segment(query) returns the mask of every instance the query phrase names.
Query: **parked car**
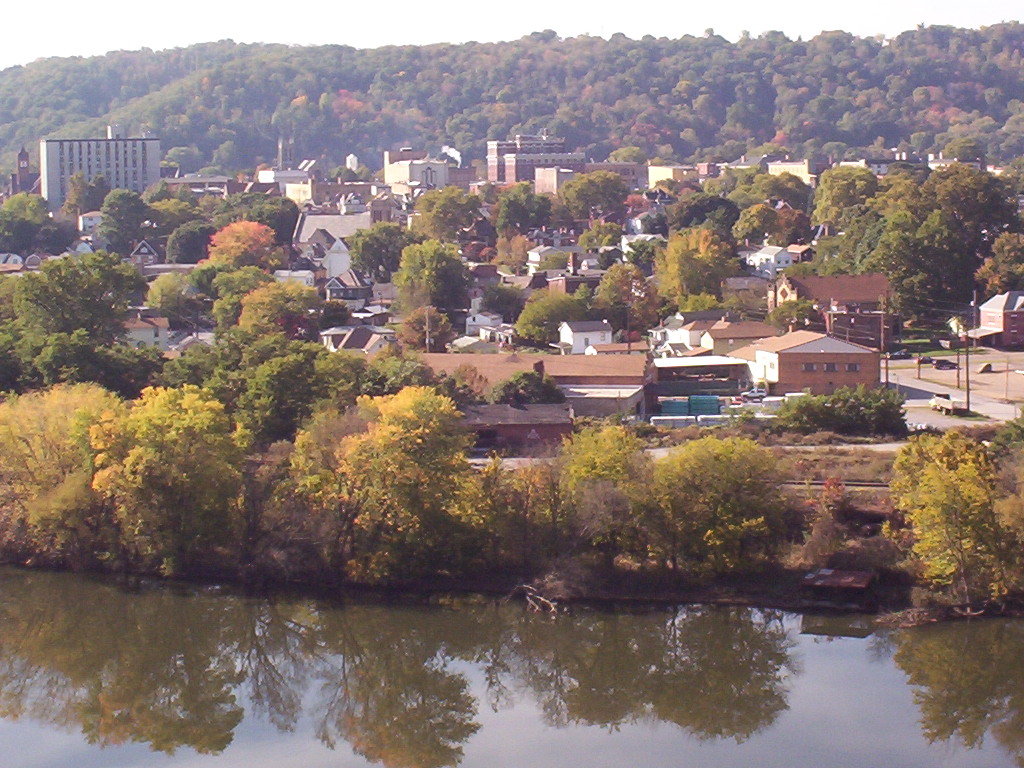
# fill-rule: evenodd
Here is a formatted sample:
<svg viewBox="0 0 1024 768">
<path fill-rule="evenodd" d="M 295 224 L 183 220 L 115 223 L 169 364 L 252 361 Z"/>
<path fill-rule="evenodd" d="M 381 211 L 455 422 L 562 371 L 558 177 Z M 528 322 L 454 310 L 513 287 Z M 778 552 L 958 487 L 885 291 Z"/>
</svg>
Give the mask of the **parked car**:
<svg viewBox="0 0 1024 768">
<path fill-rule="evenodd" d="M 955 370 L 959 368 L 959 366 L 956 362 L 946 359 L 935 359 L 932 364 L 934 369 L 941 370 Z"/>
<path fill-rule="evenodd" d="M 741 393 L 740 396 L 745 402 L 756 401 L 760 401 L 769 395 L 766 389 L 754 387 Z"/>
<path fill-rule="evenodd" d="M 934 358 L 927 356 L 922 356 L 917 358 L 916 362 L 923 365 L 928 364 L 934 364 Z"/>
<path fill-rule="evenodd" d="M 888 355 L 889 359 L 899 360 L 910 359 L 911 355 L 907 349 L 903 348 L 892 351 Z"/>
</svg>

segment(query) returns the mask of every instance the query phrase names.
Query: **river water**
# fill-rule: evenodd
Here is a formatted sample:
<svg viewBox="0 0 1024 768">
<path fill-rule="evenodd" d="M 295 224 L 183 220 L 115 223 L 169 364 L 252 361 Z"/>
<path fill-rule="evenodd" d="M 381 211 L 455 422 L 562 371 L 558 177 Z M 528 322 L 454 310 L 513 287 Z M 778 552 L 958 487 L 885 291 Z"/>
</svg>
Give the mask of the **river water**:
<svg viewBox="0 0 1024 768">
<path fill-rule="evenodd" d="M 210 588 L 120 587 L 111 582 L 71 575 L 0 570 L 0 763 L 4 768 L 145 766 L 243 768 L 392 766 L 396 768 L 499 768 L 746 767 L 813 768 L 992 767 L 1024 765 L 1024 621 L 988 621 L 872 633 L 868 620 L 725 608 L 689 608 L 645 613 L 580 610 L 553 618 L 527 613 L 519 605 L 461 600 L 441 606 L 325 602 L 299 598 L 253 599 Z"/>
</svg>

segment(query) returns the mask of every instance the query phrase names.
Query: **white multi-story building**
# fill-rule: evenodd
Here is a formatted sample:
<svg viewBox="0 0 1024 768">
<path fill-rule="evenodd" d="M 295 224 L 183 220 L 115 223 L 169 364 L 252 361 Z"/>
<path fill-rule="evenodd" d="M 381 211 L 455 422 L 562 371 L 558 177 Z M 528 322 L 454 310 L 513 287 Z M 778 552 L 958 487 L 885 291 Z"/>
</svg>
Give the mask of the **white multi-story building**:
<svg viewBox="0 0 1024 768">
<path fill-rule="evenodd" d="M 159 180 L 161 155 L 159 139 L 150 137 L 126 138 L 117 126 L 108 126 L 107 137 L 103 139 L 44 139 L 40 141 L 41 192 L 52 210 L 60 209 L 66 199 L 69 179 L 78 172 L 90 181 L 98 176 L 105 177 L 111 189 L 129 189 L 140 193 Z"/>
</svg>

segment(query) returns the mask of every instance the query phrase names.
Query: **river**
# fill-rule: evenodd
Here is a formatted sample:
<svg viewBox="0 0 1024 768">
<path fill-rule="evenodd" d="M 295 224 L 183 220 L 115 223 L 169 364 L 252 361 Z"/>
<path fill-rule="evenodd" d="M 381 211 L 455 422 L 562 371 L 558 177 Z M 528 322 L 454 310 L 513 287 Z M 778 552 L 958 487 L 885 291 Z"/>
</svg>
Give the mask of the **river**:
<svg viewBox="0 0 1024 768">
<path fill-rule="evenodd" d="M 461 599 L 435 606 L 242 597 L 227 590 L 145 584 L 129 590 L 108 581 L 73 575 L 0 569 L 0 763 L 5 767 L 331 768 L 380 765 L 398 768 L 554 768 L 693 767 L 825 768 L 994 767 L 1024 765 L 1024 621 L 994 620 L 873 633 L 866 617 L 824 617 L 734 608 L 687 607 L 651 612 L 577 610 L 553 618 L 525 612 L 519 605 Z"/>
</svg>

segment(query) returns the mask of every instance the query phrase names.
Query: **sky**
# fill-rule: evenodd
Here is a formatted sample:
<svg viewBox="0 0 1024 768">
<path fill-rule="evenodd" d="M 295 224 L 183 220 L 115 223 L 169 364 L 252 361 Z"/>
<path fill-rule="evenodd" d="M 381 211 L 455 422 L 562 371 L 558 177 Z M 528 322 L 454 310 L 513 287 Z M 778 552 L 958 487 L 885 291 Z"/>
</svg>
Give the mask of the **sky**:
<svg viewBox="0 0 1024 768">
<path fill-rule="evenodd" d="M 324 1 L 287 4 L 276 0 L 176 0 L 171 3 L 144 4 L 134 0 L 108 0 L 92 5 L 70 0 L 49 0 L 42 9 L 23 2 L 9 4 L 0 15 L 6 35 L 0 51 L 0 69 L 45 57 L 98 55 L 110 50 L 149 48 L 158 50 L 223 39 L 294 44 L 333 43 L 364 47 L 398 44 L 509 40 L 549 28 L 564 36 L 587 34 L 609 37 L 618 31 L 636 39 L 648 34 L 676 38 L 687 34 L 700 35 L 708 28 L 733 41 L 745 30 L 755 36 L 767 30 L 781 30 L 791 37 L 810 37 L 823 30 L 842 29 L 861 36 L 892 35 L 925 23 L 972 27 L 1019 19 L 1024 12 L 1021 0 L 870 0 L 824 3 L 820 0 L 792 0 L 786 3 L 747 0 L 631 4 L 604 0 L 516 0 L 501 2 L 470 0 L 391 0 L 386 3 Z"/>
</svg>

